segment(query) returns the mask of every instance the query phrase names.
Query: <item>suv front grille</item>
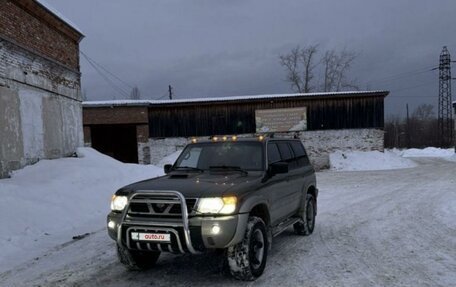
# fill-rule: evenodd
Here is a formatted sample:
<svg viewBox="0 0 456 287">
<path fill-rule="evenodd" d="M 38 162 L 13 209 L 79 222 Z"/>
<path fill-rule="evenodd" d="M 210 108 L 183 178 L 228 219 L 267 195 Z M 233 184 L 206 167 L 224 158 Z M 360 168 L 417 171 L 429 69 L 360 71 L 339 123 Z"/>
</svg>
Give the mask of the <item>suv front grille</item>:
<svg viewBox="0 0 456 287">
<path fill-rule="evenodd" d="M 182 218 L 181 209 L 181 205 L 179 200 L 174 197 L 165 196 L 149 195 L 138 195 L 133 198 L 130 203 L 129 208 L 126 215 L 130 218 Z M 194 210 L 196 206 L 197 199 L 193 198 L 188 198 L 186 202 L 188 213 L 190 215 L 194 214 Z"/>
</svg>

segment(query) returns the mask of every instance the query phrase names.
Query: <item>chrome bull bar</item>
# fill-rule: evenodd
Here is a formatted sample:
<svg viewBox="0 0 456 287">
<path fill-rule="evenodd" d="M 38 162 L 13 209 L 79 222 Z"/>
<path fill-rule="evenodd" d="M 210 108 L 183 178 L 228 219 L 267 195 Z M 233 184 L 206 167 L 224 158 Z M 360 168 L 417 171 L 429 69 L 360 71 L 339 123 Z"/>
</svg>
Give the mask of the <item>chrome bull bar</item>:
<svg viewBox="0 0 456 287">
<path fill-rule="evenodd" d="M 145 226 L 151 227 L 151 229 L 167 231 L 175 234 L 179 234 L 175 229 L 169 228 L 164 227 L 164 223 L 160 222 L 154 223 L 153 221 L 149 222 L 142 222 L 130 220 L 126 220 L 127 214 L 130 207 L 130 204 L 134 198 L 134 197 L 142 195 L 143 196 L 169 196 L 177 198 L 180 203 L 181 209 L 182 220 L 182 224 L 178 224 L 171 222 L 168 226 L 176 227 L 181 226 L 183 230 L 184 235 L 185 245 L 189 251 L 191 253 L 195 254 L 199 253 L 193 246 L 191 241 L 189 224 L 188 215 L 189 215 L 185 198 L 181 193 L 177 191 L 167 190 L 166 191 L 162 190 L 158 191 L 152 190 L 139 190 L 132 195 L 129 199 L 127 204 L 122 213 L 121 219 L 119 224 L 117 228 L 117 243 L 122 246 L 122 228 L 124 224 L 128 224 L 129 228 L 127 229 L 126 234 L 127 245 L 130 245 L 129 230 L 134 227 L 142 228 L 146 228 Z M 182 244 L 180 241 L 180 237 L 177 235 L 176 237 L 178 242 L 177 243 L 181 252 L 183 253 Z"/>
</svg>

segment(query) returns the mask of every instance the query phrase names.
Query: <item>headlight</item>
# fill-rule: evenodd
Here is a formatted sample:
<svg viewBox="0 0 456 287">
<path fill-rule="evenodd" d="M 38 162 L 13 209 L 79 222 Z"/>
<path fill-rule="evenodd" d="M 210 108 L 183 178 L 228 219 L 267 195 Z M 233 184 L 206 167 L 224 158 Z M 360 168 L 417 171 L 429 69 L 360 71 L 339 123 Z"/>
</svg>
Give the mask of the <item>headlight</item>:
<svg viewBox="0 0 456 287">
<path fill-rule="evenodd" d="M 201 198 L 199 201 L 197 210 L 201 213 L 224 214 L 230 214 L 234 212 L 236 208 L 237 198 L 233 196 L 229 196 L 231 197 L 225 197 L 219 198 L 221 197 L 207 198 Z"/>
<path fill-rule="evenodd" d="M 121 211 L 124 209 L 128 202 L 128 198 L 125 196 L 119 196 L 113 195 L 111 203 L 111 210 L 116 211 Z"/>
</svg>

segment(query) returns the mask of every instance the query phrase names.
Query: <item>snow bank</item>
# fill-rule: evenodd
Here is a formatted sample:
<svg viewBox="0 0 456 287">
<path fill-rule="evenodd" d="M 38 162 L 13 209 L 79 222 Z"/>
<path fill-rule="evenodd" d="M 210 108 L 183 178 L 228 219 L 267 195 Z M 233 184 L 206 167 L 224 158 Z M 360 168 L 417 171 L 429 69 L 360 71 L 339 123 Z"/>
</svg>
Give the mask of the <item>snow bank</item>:
<svg viewBox="0 0 456 287">
<path fill-rule="evenodd" d="M 405 158 L 422 157 L 428 157 L 441 158 L 448 161 L 456 162 L 456 158 L 455 149 L 453 148 L 446 149 L 431 147 L 426 147 L 428 148 L 420 149 L 414 149 L 416 148 L 403 150 L 396 149 L 390 150 L 394 153 Z"/>
<path fill-rule="evenodd" d="M 375 151 L 364 152 L 360 151 L 337 151 L 330 154 L 330 169 L 340 171 L 351 171 L 374 170 L 383 170 L 407 168 L 414 167 L 418 165 L 411 160 L 403 158 L 392 152 L 388 151 L 383 152 Z"/>
<path fill-rule="evenodd" d="M 450 157 L 455 155 L 455 151 L 453 148 L 449 149 L 444 149 L 432 147 L 426 147 L 428 148 L 420 149 L 408 149 L 400 151 L 401 150 L 396 150 L 397 153 L 403 157 Z"/>
<path fill-rule="evenodd" d="M 162 175 L 162 169 L 154 166 L 131 164 L 125 164 L 89 148 L 80 148 L 77 152 L 79 158 L 65 158 L 54 160 L 41 160 L 36 164 L 14 172 L 11 178 L 0 180 L 0 245 L 2 249 L 0 256 L 0 273 L 4 270 L 36 256 L 44 251 L 57 245 L 71 240 L 72 236 L 95 231 L 104 227 L 112 194 L 119 188 L 133 182 Z"/>
</svg>

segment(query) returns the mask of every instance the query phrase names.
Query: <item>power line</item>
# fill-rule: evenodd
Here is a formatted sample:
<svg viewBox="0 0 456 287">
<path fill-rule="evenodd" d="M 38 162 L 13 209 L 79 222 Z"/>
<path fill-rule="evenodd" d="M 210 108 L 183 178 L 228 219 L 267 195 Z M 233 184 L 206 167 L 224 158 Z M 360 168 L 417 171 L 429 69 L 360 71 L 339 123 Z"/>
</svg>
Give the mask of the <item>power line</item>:
<svg viewBox="0 0 456 287">
<path fill-rule="evenodd" d="M 113 73 L 111 72 L 106 68 L 102 65 L 97 62 L 93 59 L 91 58 L 82 51 L 79 52 L 83 55 L 83 56 L 87 58 L 99 67 L 116 79 L 121 82 L 125 85 L 132 89 L 134 88 L 134 87 Z"/>
<path fill-rule="evenodd" d="M 124 90 L 120 87 L 100 70 L 100 68 L 88 57 L 81 51 L 81 53 L 86 60 L 102 77 L 114 90 L 124 97 L 128 98 L 129 96 L 129 94 Z"/>
<path fill-rule="evenodd" d="M 165 93 L 164 95 L 158 98 L 154 99 L 155 100 L 160 100 L 166 97 L 168 97 L 168 93 Z"/>
<path fill-rule="evenodd" d="M 435 82 L 432 82 L 421 84 L 413 86 L 412 86 L 396 89 L 389 89 L 393 92 L 397 92 L 400 91 L 413 89 L 421 87 L 428 86 L 435 84 Z M 435 98 L 435 95 L 434 96 Z"/>
<path fill-rule="evenodd" d="M 378 78 L 367 82 L 367 84 L 372 83 L 380 83 L 384 82 L 393 81 L 400 79 L 406 78 L 408 77 L 417 75 L 433 71 L 435 67 L 433 66 L 430 66 L 416 70 L 407 72 L 403 72 L 398 74 L 392 75 L 382 78 Z"/>
</svg>

